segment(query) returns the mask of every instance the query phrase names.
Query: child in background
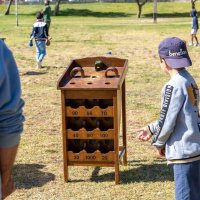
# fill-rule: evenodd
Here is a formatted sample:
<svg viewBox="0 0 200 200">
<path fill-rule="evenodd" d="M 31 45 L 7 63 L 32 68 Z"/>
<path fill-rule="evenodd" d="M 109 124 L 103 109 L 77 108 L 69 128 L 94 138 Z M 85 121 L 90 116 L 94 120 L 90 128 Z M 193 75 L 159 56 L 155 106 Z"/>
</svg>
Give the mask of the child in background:
<svg viewBox="0 0 200 200">
<path fill-rule="evenodd" d="M 37 67 L 38 69 L 42 67 L 42 62 L 46 54 L 46 41 L 48 41 L 48 32 L 47 25 L 43 20 L 43 14 L 40 12 L 39 11 L 36 15 L 36 22 L 34 23 L 30 39 L 30 41 L 29 45 L 32 46 L 32 40 L 35 39 L 36 49 L 36 55 Z"/>
<path fill-rule="evenodd" d="M 191 38 L 191 43 L 189 43 L 189 46 L 199 46 L 199 44 L 198 39 L 196 35 L 199 28 L 198 22 L 197 11 L 194 9 L 193 8 L 190 12 L 190 16 L 192 17 L 192 23 Z M 196 42 L 195 44 L 194 42 L 194 38 Z"/>
<path fill-rule="evenodd" d="M 49 0 L 45 0 L 44 3 L 45 6 L 41 12 L 43 13 L 44 17 L 44 21 L 47 25 L 48 31 L 49 33 L 49 30 L 51 22 L 51 12 L 50 1 Z"/>
<path fill-rule="evenodd" d="M 171 38 L 167 38 L 160 43 L 158 51 L 160 58 L 160 62 L 161 68 L 166 74 L 170 76 L 170 80 L 164 85 L 162 92 L 162 106 L 159 120 L 156 121 L 143 128 L 139 132 L 138 139 L 142 141 L 148 141 L 153 135 L 152 145 L 156 147 L 160 156 L 165 156 L 168 164 L 172 164 L 174 173 L 175 190 L 176 200 L 200 200 L 200 120 L 198 104 L 199 106 L 199 90 L 195 81 L 193 78 L 185 68 L 192 65 L 185 43 L 186 42 L 176 37 Z M 167 199 L 164 196 L 163 199 Z"/>
</svg>

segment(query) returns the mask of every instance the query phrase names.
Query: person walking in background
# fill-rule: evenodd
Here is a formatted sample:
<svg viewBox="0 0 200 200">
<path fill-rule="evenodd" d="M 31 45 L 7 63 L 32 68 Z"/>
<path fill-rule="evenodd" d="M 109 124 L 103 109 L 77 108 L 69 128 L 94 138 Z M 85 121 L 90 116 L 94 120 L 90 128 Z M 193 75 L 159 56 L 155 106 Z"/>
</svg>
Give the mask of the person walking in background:
<svg viewBox="0 0 200 200">
<path fill-rule="evenodd" d="M 160 44 L 158 50 L 160 58 L 160 64 L 161 68 L 166 74 L 170 76 L 170 80 L 165 85 L 162 90 L 161 112 L 158 120 L 141 129 L 138 135 L 138 139 L 142 141 L 148 141 L 153 135 L 152 145 L 156 147 L 160 156 L 165 156 L 168 164 L 172 164 L 174 172 L 175 192 L 176 200 L 200 200 L 200 127 L 199 102 L 199 89 L 194 79 L 185 68 L 192 65 L 192 63 L 187 50 L 185 41 L 175 37 L 164 39 Z"/>
<path fill-rule="evenodd" d="M 51 22 L 51 12 L 50 1 L 49 0 L 45 0 L 44 3 L 45 7 L 44 8 L 41 12 L 43 13 L 44 17 L 44 21 L 47 25 L 48 31 L 49 33 L 49 30 Z"/>
<path fill-rule="evenodd" d="M 12 173 L 13 166 L 15 161 L 15 159 L 20 141 L 22 130 L 23 132 L 23 124 L 24 120 L 23 111 L 24 102 L 21 98 L 21 86 L 19 74 L 15 60 L 12 53 L 8 48 L 4 42 L 0 39 L 0 100 L 1 98 L 0 105 L 0 174 L 1 180 L 0 178 L 1 184 L 0 193 L 1 199 L 4 199 L 12 193 L 13 193 L 15 189 L 14 184 Z"/>
<path fill-rule="evenodd" d="M 42 62 L 46 54 L 46 42 L 47 42 L 49 38 L 47 37 L 49 36 L 48 33 L 47 25 L 43 20 L 43 14 L 40 12 L 39 11 L 36 15 L 36 22 L 34 23 L 30 39 L 29 45 L 32 46 L 32 40 L 35 39 L 36 49 L 36 55 L 37 67 L 38 69 L 42 67 Z"/>
<path fill-rule="evenodd" d="M 199 46 L 199 44 L 197 36 L 197 32 L 199 28 L 197 13 L 198 12 L 194 9 L 193 8 L 190 12 L 190 16 L 192 17 L 192 23 L 191 38 L 191 43 L 190 41 L 189 46 Z M 197 43 L 194 43 L 194 39 L 196 42 Z"/>
</svg>

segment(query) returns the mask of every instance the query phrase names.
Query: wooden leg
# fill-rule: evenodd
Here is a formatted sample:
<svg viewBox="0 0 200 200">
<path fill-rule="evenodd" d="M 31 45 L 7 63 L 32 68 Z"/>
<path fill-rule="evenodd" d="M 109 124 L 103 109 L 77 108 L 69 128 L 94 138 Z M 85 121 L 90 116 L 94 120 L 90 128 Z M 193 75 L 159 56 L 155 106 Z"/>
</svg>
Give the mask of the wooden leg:
<svg viewBox="0 0 200 200">
<path fill-rule="evenodd" d="M 119 184 L 119 163 L 115 163 L 115 184 Z"/>
<path fill-rule="evenodd" d="M 65 168 L 64 166 L 64 178 L 65 182 L 68 182 L 68 166 Z"/>
<path fill-rule="evenodd" d="M 63 165 L 64 171 L 64 181 L 67 182 L 68 182 L 68 164 L 67 161 L 68 159 L 67 155 L 68 157 L 67 152 L 67 143 L 65 138 L 67 137 L 64 137 L 63 142 L 63 147 L 64 145 L 63 151 L 63 155 L 64 167 Z"/>
<path fill-rule="evenodd" d="M 115 157 L 114 161 L 115 159 L 115 183 L 118 184 L 119 184 L 119 132 L 118 115 L 118 105 L 119 101 L 118 103 L 119 92 L 117 92 L 113 97 L 114 113 L 114 132 L 115 130 L 114 139 L 114 145 Z"/>
<path fill-rule="evenodd" d="M 125 79 L 122 86 L 122 122 L 123 138 L 123 145 L 125 148 L 125 152 L 123 156 L 123 164 L 126 165 L 127 165 L 127 145 L 126 130 L 126 102 L 125 87 Z"/>
<path fill-rule="evenodd" d="M 68 168 L 67 159 L 68 161 L 67 154 L 67 134 L 66 129 L 67 125 L 65 109 L 65 99 L 66 99 L 64 91 L 62 91 L 61 94 L 61 101 L 62 109 L 61 107 L 62 115 L 62 131 L 63 147 L 63 157 L 64 167 L 63 165 L 64 173 L 64 181 L 67 182 L 68 182 Z"/>
</svg>

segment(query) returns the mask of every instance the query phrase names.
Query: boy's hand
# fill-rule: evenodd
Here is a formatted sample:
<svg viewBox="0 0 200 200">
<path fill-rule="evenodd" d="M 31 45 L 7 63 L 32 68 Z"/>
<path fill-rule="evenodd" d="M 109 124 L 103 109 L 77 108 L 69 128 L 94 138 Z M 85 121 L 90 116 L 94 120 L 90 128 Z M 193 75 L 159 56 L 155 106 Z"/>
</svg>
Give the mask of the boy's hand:
<svg viewBox="0 0 200 200">
<path fill-rule="evenodd" d="M 157 149 L 158 151 L 159 156 L 164 157 L 165 157 L 165 148 L 161 148 L 163 149 Z"/>
<path fill-rule="evenodd" d="M 32 47 L 33 45 L 33 43 L 31 39 L 29 42 L 29 46 Z"/>
<path fill-rule="evenodd" d="M 142 141 L 148 141 L 152 136 L 152 134 L 148 131 L 148 127 L 145 127 L 139 130 L 139 134 L 138 134 L 137 138 Z"/>
</svg>

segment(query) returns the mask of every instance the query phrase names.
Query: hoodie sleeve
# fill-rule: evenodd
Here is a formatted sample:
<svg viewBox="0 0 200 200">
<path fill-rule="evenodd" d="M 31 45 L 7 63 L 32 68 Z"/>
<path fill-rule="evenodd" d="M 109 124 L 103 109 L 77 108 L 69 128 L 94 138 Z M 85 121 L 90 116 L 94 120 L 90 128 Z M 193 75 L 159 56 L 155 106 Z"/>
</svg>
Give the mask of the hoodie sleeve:
<svg viewBox="0 0 200 200">
<path fill-rule="evenodd" d="M 35 35 L 36 29 L 33 24 L 31 35 L 30 33 L 30 38 L 31 40 L 34 39 Z"/>
<path fill-rule="evenodd" d="M 184 102 L 185 98 L 181 90 L 174 87 L 170 85 L 166 85 L 163 92 L 162 99 L 162 104 L 161 109 L 160 116 L 159 120 L 149 125 L 149 129 L 154 135 L 154 137 L 152 141 L 152 145 L 157 147 L 158 148 L 162 148 L 165 146 L 166 142 L 172 133 L 176 124 L 176 122 L 177 116 Z"/>
</svg>

